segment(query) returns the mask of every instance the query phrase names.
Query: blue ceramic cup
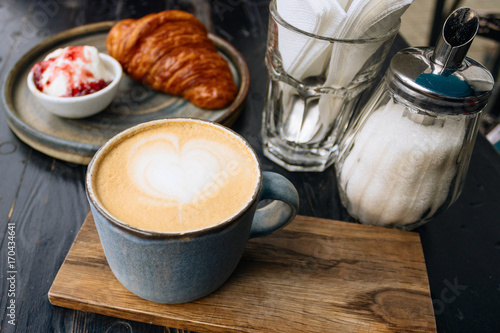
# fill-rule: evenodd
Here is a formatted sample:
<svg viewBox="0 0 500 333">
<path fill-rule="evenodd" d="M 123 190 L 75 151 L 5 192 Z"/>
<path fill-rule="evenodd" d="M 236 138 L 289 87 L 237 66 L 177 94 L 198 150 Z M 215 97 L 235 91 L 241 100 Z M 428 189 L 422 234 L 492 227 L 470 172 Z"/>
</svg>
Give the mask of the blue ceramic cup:
<svg viewBox="0 0 500 333">
<path fill-rule="evenodd" d="M 256 154 L 247 142 L 235 132 L 219 124 L 192 119 L 166 119 L 138 125 L 117 135 L 100 148 L 89 165 L 86 178 L 87 195 L 103 249 L 111 270 L 122 285 L 137 296 L 154 302 L 174 304 L 188 302 L 204 297 L 217 289 L 229 278 L 241 259 L 246 243 L 249 238 L 266 236 L 290 223 L 296 215 L 299 203 L 297 191 L 287 179 L 276 173 L 262 172 Z M 222 135 L 237 139 L 244 143 L 242 148 L 251 154 L 256 164 L 256 179 L 255 190 L 245 205 L 229 218 L 218 223 L 194 230 L 171 232 L 145 230 L 131 225 L 113 215 L 102 203 L 97 194 L 95 178 L 101 161 L 109 154 L 111 148 L 119 144 L 138 129 L 146 130 L 151 126 L 160 126 L 167 125 L 173 121 L 201 123 L 219 129 Z M 257 208 L 258 203 L 266 199 L 267 205 Z"/>
</svg>

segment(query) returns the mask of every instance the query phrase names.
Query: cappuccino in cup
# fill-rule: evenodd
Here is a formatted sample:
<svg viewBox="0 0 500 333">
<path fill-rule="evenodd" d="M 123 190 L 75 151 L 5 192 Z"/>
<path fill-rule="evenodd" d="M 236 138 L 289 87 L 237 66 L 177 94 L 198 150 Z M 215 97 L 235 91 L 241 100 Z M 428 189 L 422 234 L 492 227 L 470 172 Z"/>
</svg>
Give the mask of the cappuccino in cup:
<svg viewBox="0 0 500 333">
<path fill-rule="evenodd" d="M 88 166 L 85 185 L 92 214 L 102 247 L 111 270 L 119 282 L 132 293 L 151 301 L 170 304 L 188 302 L 206 296 L 221 286 L 233 272 L 242 256 L 248 239 L 267 236 L 291 222 L 297 213 L 299 202 L 298 193 L 292 183 L 280 174 L 261 170 L 256 153 L 242 137 L 224 126 L 203 120 L 184 118 L 169 118 L 136 125 L 116 135 L 99 149 Z M 264 201 L 271 204 L 258 207 Z"/>
<path fill-rule="evenodd" d="M 235 216 L 246 206 L 250 204 L 259 189 L 259 165 L 255 155 L 240 136 L 218 125 L 192 119 L 173 119 L 167 122 L 153 122 L 138 126 L 105 146 L 94 163 L 92 180 L 96 198 L 104 209 L 113 217 L 135 228 L 155 232 L 184 232 L 205 228 L 225 221 Z"/>
</svg>

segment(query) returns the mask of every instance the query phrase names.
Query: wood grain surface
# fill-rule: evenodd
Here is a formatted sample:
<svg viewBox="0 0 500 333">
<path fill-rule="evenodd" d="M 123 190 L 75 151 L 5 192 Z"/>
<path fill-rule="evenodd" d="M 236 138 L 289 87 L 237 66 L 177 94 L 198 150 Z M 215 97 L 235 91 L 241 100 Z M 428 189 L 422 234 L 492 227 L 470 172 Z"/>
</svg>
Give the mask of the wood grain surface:
<svg viewBox="0 0 500 333">
<path fill-rule="evenodd" d="M 84 183 L 85 167 L 63 162 L 40 153 L 22 142 L 9 129 L 2 104 L 0 108 L 0 230 L 0 332 L 5 333 L 41 332 L 110 333 L 153 333 L 180 332 L 178 330 L 146 323 L 54 306 L 49 302 L 47 294 L 88 212 Z M 303 215 L 346 221 L 352 221 L 340 201 L 333 167 L 321 173 L 288 172 L 262 156 L 260 132 L 261 116 L 266 92 L 267 72 L 264 61 L 266 49 L 269 0 L 64 0 L 0 0 L 0 32 L 2 43 L 0 47 L 0 84 L 4 84 L 11 68 L 26 52 L 47 38 L 73 27 L 98 22 L 138 17 L 165 9 L 181 9 L 194 13 L 208 26 L 210 31 L 230 42 L 245 58 L 251 73 L 251 85 L 244 108 L 232 128 L 248 140 L 259 156 L 263 170 L 277 172 L 290 179 L 298 190 L 301 202 L 299 213 Z M 482 135 L 478 135 L 467 176 L 465 187 L 460 197 L 452 207 L 429 223 L 415 230 L 420 234 L 425 259 L 438 332 L 500 332 L 500 155 Z M 15 225 L 16 239 L 16 280 L 14 297 L 9 297 L 8 268 L 8 222 Z M 398 35 L 388 58 L 408 44 Z M 10 324 L 8 305 L 13 299 L 16 303 L 14 325 Z M 296 322 L 310 310 L 304 305 L 303 313 L 295 313 Z M 366 326 L 360 326 L 359 331 L 367 331 Z"/>
<path fill-rule="evenodd" d="M 423 253 L 418 233 L 400 231 L 323 219 L 299 216 L 287 227 L 268 237 L 250 240 L 241 262 L 232 276 L 220 289 L 205 298 L 189 303 L 172 305 L 160 304 L 144 300 L 127 291 L 115 278 L 107 264 L 91 214 L 89 213 L 48 294 L 52 304 L 64 307 L 165 326 L 205 332 L 434 332 L 436 329 Z"/>
</svg>

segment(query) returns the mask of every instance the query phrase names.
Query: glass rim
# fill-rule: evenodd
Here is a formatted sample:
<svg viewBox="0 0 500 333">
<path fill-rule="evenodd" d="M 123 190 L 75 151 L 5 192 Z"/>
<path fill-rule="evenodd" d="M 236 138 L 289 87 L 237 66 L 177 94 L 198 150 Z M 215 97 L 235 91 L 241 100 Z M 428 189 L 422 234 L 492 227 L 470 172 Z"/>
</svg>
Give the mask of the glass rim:
<svg viewBox="0 0 500 333">
<path fill-rule="evenodd" d="M 343 39 L 339 38 L 328 37 L 307 32 L 296 27 L 292 25 L 282 18 L 277 11 L 276 0 L 272 0 L 269 5 L 270 13 L 274 20 L 287 29 L 306 36 L 312 38 L 334 43 L 334 42 L 341 43 L 355 44 L 366 43 L 378 42 L 383 41 L 392 37 L 396 35 L 399 30 L 401 23 L 401 18 L 399 18 L 397 22 L 388 32 L 383 35 L 375 37 Z"/>
</svg>

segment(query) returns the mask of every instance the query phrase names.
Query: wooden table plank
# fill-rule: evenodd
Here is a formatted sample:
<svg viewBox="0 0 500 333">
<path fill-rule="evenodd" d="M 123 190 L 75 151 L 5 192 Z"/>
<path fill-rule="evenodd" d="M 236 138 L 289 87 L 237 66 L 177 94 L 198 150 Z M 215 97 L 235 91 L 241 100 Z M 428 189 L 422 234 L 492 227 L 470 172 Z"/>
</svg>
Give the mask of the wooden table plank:
<svg viewBox="0 0 500 333">
<path fill-rule="evenodd" d="M 211 295 L 191 303 L 172 305 L 160 304 L 144 300 L 127 291 L 115 278 L 107 264 L 92 218 L 89 214 L 49 292 L 49 299 L 54 305 L 159 325 L 197 331 L 226 332 L 317 332 L 321 331 L 362 332 L 434 332 L 436 328 L 423 254 L 418 233 L 408 232 L 315 218 L 299 216 L 287 227 L 268 237 L 250 240 L 240 264 L 227 283 Z"/>
</svg>

